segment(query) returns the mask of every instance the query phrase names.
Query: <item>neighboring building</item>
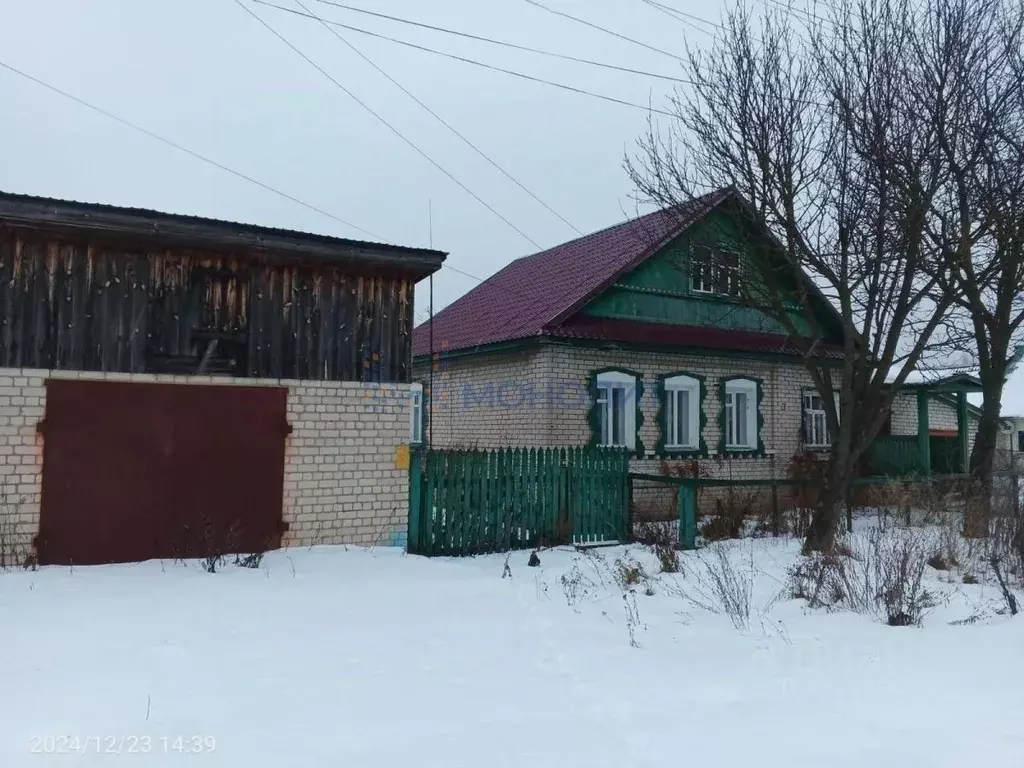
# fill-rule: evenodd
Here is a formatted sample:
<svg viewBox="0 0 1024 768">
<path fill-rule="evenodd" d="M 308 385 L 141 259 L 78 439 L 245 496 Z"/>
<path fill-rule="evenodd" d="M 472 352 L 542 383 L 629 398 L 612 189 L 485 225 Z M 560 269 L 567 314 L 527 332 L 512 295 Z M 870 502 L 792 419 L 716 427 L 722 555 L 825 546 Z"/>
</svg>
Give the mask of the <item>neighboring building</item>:
<svg viewBox="0 0 1024 768">
<path fill-rule="evenodd" d="M 1004 429 L 1000 435 L 1005 439 L 1005 444 L 1000 446 L 1003 450 L 1005 458 L 1003 463 L 1018 470 L 1024 470 L 1024 416 L 1007 416 L 1003 418 Z"/>
<path fill-rule="evenodd" d="M 271 546 L 323 543 L 403 543 L 406 523 L 406 472 L 399 459 L 412 425 L 411 342 L 414 283 L 442 266 L 442 253 L 136 209 L 0 194 L 0 555 L 6 560 L 34 553 L 42 563 L 93 563 L 191 555 L 214 548 L 247 551 Z"/>
<path fill-rule="evenodd" d="M 800 452 L 828 450 L 829 440 L 820 401 L 800 357 L 799 347 L 777 322 L 741 301 L 738 294 L 753 248 L 775 247 L 735 194 L 725 190 L 705 197 L 684 208 L 655 212 L 514 262 L 439 313 L 413 333 L 417 381 L 433 387 L 427 436 L 433 447 L 553 446 L 586 444 L 623 448 L 635 454 L 634 470 L 658 473 L 662 461 L 698 460 L 704 476 L 731 479 L 785 478 L 791 458 Z M 838 363 L 841 359 L 841 325 L 825 298 L 817 296 L 817 322 L 823 333 L 815 353 Z M 807 327 L 798 306 L 792 314 L 797 327 Z M 912 425 L 907 419 L 908 435 L 916 432 L 916 409 Z"/>
</svg>

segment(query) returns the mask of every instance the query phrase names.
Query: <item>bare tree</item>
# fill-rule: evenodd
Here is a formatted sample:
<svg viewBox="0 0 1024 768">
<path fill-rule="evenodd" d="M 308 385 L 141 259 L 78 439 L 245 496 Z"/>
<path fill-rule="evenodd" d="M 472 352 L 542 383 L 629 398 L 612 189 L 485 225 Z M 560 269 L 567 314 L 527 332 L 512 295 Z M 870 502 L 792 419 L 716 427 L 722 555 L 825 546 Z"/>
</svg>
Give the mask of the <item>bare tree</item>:
<svg viewBox="0 0 1024 768">
<path fill-rule="evenodd" d="M 692 88 L 678 90 L 672 102 L 673 121 L 665 127 L 652 123 L 627 167 L 642 199 L 668 207 L 679 206 L 714 188 L 732 187 L 745 202 L 753 231 L 762 222 L 773 245 L 759 248 L 764 236 L 749 239 L 744 299 L 770 316 L 803 353 L 803 362 L 824 405 L 832 444 L 823 488 L 804 547 L 830 550 L 854 468 L 876 436 L 901 385 L 933 349 L 947 343 L 945 321 L 957 297 L 957 284 L 950 276 L 948 220 L 961 221 L 968 203 L 950 194 L 951 172 L 936 120 L 966 120 L 962 109 L 946 103 L 946 86 L 935 79 L 941 52 L 925 44 L 928 31 L 947 22 L 934 6 L 902 0 L 840 0 L 818 21 L 773 10 L 757 21 L 742 5 L 726 13 L 722 32 L 708 51 L 691 51 L 687 57 Z M 842 347 L 841 361 L 827 356 L 829 341 Z M 970 0 L 948 0 L 968 7 Z"/>
<path fill-rule="evenodd" d="M 970 350 L 975 356 L 985 400 L 970 463 L 971 472 L 983 491 L 976 497 L 988 504 L 998 432 L 1003 387 L 1013 361 L 1012 348 L 1024 341 L 1024 166 L 1024 6 L 1017 0 L 976 0 L 972 3 L 935 0 L 935 10 L 922 34 L 923 53 L 934 66 L 933 76 L 944 92 L 933 118 L 950 178 L 947 193 L 951 199 L 938 216 L 939 230 L 929 233 L 949 266 L 938 274 L 939 280 L 951 279 L 957 298 L 957 317 L 970 340 Z M 984 532 L 987 513 L 976 516 L 973 534 Z M 945 120 L 948 111 L 954 111 L 960 119 Z"/>
</svg>

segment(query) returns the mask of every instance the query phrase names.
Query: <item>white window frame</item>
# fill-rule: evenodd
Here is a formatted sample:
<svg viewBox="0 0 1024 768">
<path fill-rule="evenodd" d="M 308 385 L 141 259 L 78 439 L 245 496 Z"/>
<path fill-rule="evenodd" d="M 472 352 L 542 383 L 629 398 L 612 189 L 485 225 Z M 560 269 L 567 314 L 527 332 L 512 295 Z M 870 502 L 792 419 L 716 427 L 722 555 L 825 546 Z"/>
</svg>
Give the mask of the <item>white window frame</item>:
<svg viewBox="0 0 1024 768">
<path fill-rule="evenodd" d="M 424 421 L 423 417 L 424 409 L 423 384 L 413 383 L 410 389 L 410 425 L 409 438 L 411 444 L 422 444 L 424 440 L 423 430 L 424 428 Z"/>
<path fill-rule="evenodd" d="M 683 374 L 665 378 L 663 382 L 665 433 L 665 449 L 670 450 L 698 450 L 700 442 L 701 384 L 699 379 Z M 678 422 L 676 415 L 682 393 L 686 394 L 689 434 L 680 439 L 677 428 Z"/>
<path fill-rule="evenodd" d="M 803 421 L 802 425 L 804 446 L 808 448 L 831 448 L 830 436 L 828 431 L 826 411 L 821 397 L 817 390 L 807 389 L 802 392 L 802 407 Z M 817 400 L 817 407 L 813 406 Z"/>
<path fill-rule="evenodd" d="M 598 418 L 598 446 L 634 450 L 636 443 L 636 405 L 637 377 L 622 371 L 605 371 L 597 374 L 596 379 Z M 618 443 L 614 439 L 614 430 L 611 426 L 616 421 L 615 406 L 620 403 L 623 410 L 620 425 L 621 434 Z M 614 392 L 618 390 L 621 394 L 617 397 Z"/>
<path fill-rule="evenodd" d="M 696 293 L 711 294 L 717 293 L 714 289 L 714 251 L 706 246 L 695 246 L 691 250 L 690 277 L 691 290 Z M 704 250 L 707 254 L 707 261 L 699 265 L 700 276 L 697 275 L 698 265 L 696 258 L 698 250 Z"/>
<path fill-rule="evenodd" d="M 747 379 L 732 379 L 725 382 L 725 395 L 724 402 L 725 416 L 724 423 L 725 435 L 724 443 L 727 451 L 745 451 L 756 450 L 759 444 L 758 425 L 758 382 Z M 745 395 L 747 406 L 744 414 L 747 439 L 746 443 L 741 443 L 736 440 L 740 424 L 736 404 L 740 394 Z"/>
<path fill-rule="evenodd" d="M 816 389 L 805 389 L 801 397 L 801 409 L 803 416 L 801 423 L 801 430 L 805 446 L 809 449 L 831 449 L 831 436 L 828 432 L 828 418 L 825 414 L 824 404 L 822 401 L 820 409 L 812 409 L 808 407 L 808 397 L 817 397 L 820 402 L 821 398 Z M 823 442 L 808 441 L 807 424 L 807 416 L 810 412 L 815 414 L 815 418 L 819 420 L 824 438 Z M 836 406 L 836 417 L 841 414 L 839 392 L 835 392 Z"/>
<path fill-rule="evenodd" d="M 717 249 L 701 245 L 691 247 L 690 266 L 690 287 L 693 292 L 707 295 L 730 296 L 739 296 L 740 262 L 740 255 L 738 251 L 726 249 Z M 735 290 L 720 291 L 719 286 L 722 273 L 727 271 L 732 274 L 727 279 Z M 700 275 L 698 279 L 695 257 L 699 249 L 707 252 L 707 261 L 700 265 Z M 724 255 L 735 256 L 737 265 L 724 266 L 722 258 Z"/>
</svg>

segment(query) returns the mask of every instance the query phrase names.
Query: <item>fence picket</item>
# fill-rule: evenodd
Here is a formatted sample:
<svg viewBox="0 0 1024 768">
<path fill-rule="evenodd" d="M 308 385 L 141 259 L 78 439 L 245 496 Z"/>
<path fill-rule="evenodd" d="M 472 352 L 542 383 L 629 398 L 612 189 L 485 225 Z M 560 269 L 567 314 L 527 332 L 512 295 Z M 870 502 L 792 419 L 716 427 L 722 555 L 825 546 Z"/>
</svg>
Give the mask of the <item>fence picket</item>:
<svg viewBox="0 0 1024 768">
<path fill-rule="evenodd" d="M 467 555 L 574 541 L 578 543 L 628 539 L 628 459 L 616 453 L 587 448 L 522 448 L 481 451 L 425 450 L 417 453 L 410 470 L 410 550 L 427 555 Z"/>
<path fill-rule="evenodd" d="M 433 530 L 433 545 L 432 549 L 434 554 L 442 554 L 446 551 L 449 522 L 454 512 L 452 508 L 450 486 L 452 455 L 447 453 L 439 456 L 435 453 L 433 454 L 442 460 L 432 462 L 434 471 L 439 471 L 438 477 L 437 508 L 435 512 Z"/>
</svg>

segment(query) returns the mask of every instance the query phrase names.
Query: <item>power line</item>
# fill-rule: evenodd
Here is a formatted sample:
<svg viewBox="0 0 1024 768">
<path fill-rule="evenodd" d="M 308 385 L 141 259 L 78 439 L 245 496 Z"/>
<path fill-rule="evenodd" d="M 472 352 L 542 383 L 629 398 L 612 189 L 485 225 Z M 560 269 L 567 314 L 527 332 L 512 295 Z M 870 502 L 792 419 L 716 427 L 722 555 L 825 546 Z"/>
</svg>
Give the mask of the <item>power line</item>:
<svg viewBox="0 0 1024 768">
<path fill-rule="evenodd" d="M 619 39 L 627 41 L 644 48 L 664 55 L 686 63 L 681 57 L 664 50 L 627 36 L 570 14 L 551 8 L 535 0 L 526 0 L 527 3 L 555 15 L 571 20 L 615 37 Z"/>
<path fill-rule="evenodd" d="M 722 29 L 721 25 L 693 14 L 688 13 L 661 3 L 656 0 L 641 0 L 645 4 L 678 21 L 696 30 L 714 37 L 715 33 L 694 24 L 694 21 L 714 27 Z"/>
<path fill-rule="evenodd" d="M 347 88 L 282 35 L 267 22 L 260 17 L 240 0 L 234 0 L 236 4 L 312 66 L 409 146 L 473 198 L 535 247 L 540 248 L 540 245 L 454 176 L 411 140 Z"/>
<path fill-rule="evenodd" d="M 480 67 L 537 83 L 542 84 L 650 113 L 656 113 L 671 117 L 675 116 L 670 112 L 653 108 L 625 100 L 557 82 L 544 79 L 432 48 L 346 24 L 275 4 L 266 0 L 252 0 L 252 2 L 299 16 L 319 21 L 326 24 L 397 44 L 446 58 Z M 680 82 L 693 85 L 692 81 L 680 79 Z"/>
<path fill-rule="evenodd" d="M 378 65 L 371 59 L 334 29 L 321 19 L 321 23 L 325 29 L 358 55 L 388 80 L 408 96 L 491 165 L 525 192 L 532 198 L 578 234 L 583 235 L 581 231 L 523 184 L 448 122 Z M 296 0 L 297 4 L 308 12 L 309 10 L 300 0 Z"/>
<path fill-rule="evenodd" d="M 395 22 L 490 44 L 602 68 L 633 74 L 677 82 L 686 82 L 680 78 L 633 68 L 620 66 L 546 50 L 500 40 L 407 19 L 351 6 L 331 0 L 317 0 L 319 3 Z"/>
<path fill-rule="evenodd" d="M 326 211 L 212 159 L 93 104 L 4 62 L 0 61 L 1 67 L 93 111 L 201 161 L 255 185 L 263 189 L 376 239 L 383 240 L 379 235 L 362 228 Z"/>
</svg>

